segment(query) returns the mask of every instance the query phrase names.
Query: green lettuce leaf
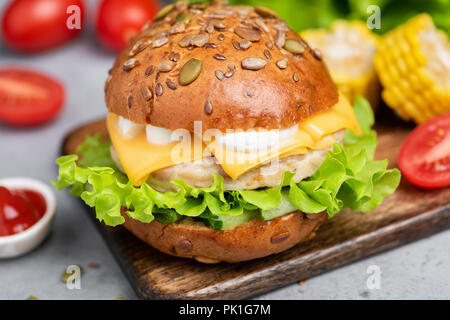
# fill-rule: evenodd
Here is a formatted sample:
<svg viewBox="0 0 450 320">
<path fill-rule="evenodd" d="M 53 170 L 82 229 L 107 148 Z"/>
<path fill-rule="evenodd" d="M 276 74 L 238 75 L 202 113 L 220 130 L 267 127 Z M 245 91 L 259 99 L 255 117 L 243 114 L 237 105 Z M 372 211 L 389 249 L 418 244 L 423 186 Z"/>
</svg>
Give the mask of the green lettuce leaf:
<svg viewBox="0 0 450 320">
<path fill-rule="evenodd" d="M 326 210 L 330 218 L 344 208 L 365 212 L 374 209 L 387 196 L 394 192 L 400 182 L 400 172 L 396 169 L 387 170 L 387 161 L 373 161 L 377 141 L 375 132 L 371 128 L 374 122 L 373 112 L 368 102 L 363 97 L 357 97 L 354 104 L 354 111 L 362 131 L 362 135 L 357 135 L 347 130 L 344 139 L 344 146 L 336 143 L 326 156 L 324 161 L 314 175 L 298 183 L 293 180 L 295 174 L 291 172 L 284 172 L 280 186 L 252 190 L 223 191 L 223 177 L 217 174 L 213 175 L 214 183 L 208 188 L 194 188 L 182 180 L 174 180 L 170 183 L 176 186 L 177 191 L 164 193 L 156 191 L 146 183 L 139 187 L 134 186 L 116 167 L 110 156 L 110 142 L 101 142 L 100 136 L 90 137 L 76 151 L 82 156 L 79 160 L 77 155 L 69 155 L 58 158 L 56 162 L 59 166 L 59 177 L 53 183 L 59 189 L 70 187 L 72 194 L 79 196 L 88 206 L 95 207 L 98 219 L 108 225 L 115 226 L 125 222 L 120 210 L 125 207 L 125 213 L 131 218 L 146 223 L 156 219 L 164 223 L 171 223 L 185 216 L 201 219 L 211 227 L 221 229 L 232 228 L 257 216 L 269 220 L 296 210 L 308 213 L 318 213 Z"/>
</svg>

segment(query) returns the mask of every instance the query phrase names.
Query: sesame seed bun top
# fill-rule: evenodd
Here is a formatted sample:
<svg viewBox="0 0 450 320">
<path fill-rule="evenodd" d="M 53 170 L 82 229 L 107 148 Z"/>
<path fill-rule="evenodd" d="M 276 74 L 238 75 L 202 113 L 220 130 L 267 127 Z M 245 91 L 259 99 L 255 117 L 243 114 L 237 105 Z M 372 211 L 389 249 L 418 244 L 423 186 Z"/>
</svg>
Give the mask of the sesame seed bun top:
<svg viewBox="0 0 450 320">
<path fill-rule="evenodd" d="M 146 24 L 139 35 L 133 39 L 116 60 L 105 85 L 106 102 L 110 112 L 120 115 L 136 123 L 146 123 L 173 130 L 181 128 L 193 131 L 194 121 L 201 120 L 203 130 L 214 128 L 221 130 L 259 128 L 274 129 L 290 127 L 300 121 L 332 107 L 338 100 L 337 90 L 317 50 L 311 48 L 271 10 L 260 7 L 232 6 L 222 2 L 216 2 L 210 5 L 178 2 L 163 8 L 155 17 L 155 22 Z"/>
</svg>

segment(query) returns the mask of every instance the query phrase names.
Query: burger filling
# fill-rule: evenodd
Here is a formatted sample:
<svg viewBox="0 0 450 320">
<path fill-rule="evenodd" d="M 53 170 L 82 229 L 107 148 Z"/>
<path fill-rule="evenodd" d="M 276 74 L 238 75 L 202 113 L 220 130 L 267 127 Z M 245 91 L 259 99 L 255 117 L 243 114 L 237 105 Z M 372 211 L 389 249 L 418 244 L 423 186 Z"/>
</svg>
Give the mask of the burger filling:
<svg viewBox="0 0 450 320">
<path fill-rule="evenodd" d="M 233 179 L 227 175 L 216 158 L 212 156 L 162 169 L 152 172 L 146 182 L 155 189 L 162 192 L 175 191 L 178 189 L 170 181 L 180 179 L 185 181 L 190 185 L 197 188 L 207 188 L 213 184 L 213 175 L 218 174 L 224 177 L 223 187 L 224 191 L 245 189 L 252 190 L 267 187 L 274 187 L 280 184 L 282 178 L 283 172 L 290 171 L 296 173 L 293 177 L 294 182 L 298 183 L 302 180 L 313 175 L 325 159 L 327 152 L 332 150 L 332 146 L 321 150 L 312 150 L 303 155 L 293 155 L 279 159 L 275 162 L 265 163 L 258 167 L 244 173 L 236 179 Z M 111 156 L 118 169 L 122 172 L 126 174 L 120 161 L 114 146 L 111 146 Z M 342 145 L 345 131 L 341 130 L 333 134 L 335 141 Z"/>
<path fill-rule="evenodd" d="M 292 127 L 276 131 L 260 130 L 253 132 L 224 133 L 219 132 L 211 139 L 198 138 L 195 133 L 184 132 L 188 147 L 183 149 L 179 144 L 170 139 L 174 133 L 162 128 L 136 124 L 110 113 L 107 123 L 111 141 L 101 141 L 99 136 L 90 137 L 77 149 L 77 154 L 60 157 L 57 161 L 59 168 L 58 180 L 54 184 L 60 189 L 70 187 L 73 194 L 79 196 L 86 204 L 95 208 L 98 219 L 111 227 L 125 222 L 125 216 L 147 224 L 155 219 L 162 223 L 175 223 L 186 216 L 202 222 L 214 229 L 230 229 L 255 218 L 269 220 L 297 210 L 311 214 L 326 211 L 330 218 L 344 208 L 362 211 L 372 210 L 388 195 L 394 192 L 400 180 L 400 172 L 396 169 L 387 170 L 387 161 L 373 161 L 376 144 L 376 134 L 371 128 L 374 121 L 371 107 L 362 97 L 355 99 L 354 112 L 343 97 L 329 110 L 314 116 Z M 195 147 L 196 143 L 201 146 L 201 153 Z"/>
</svg>

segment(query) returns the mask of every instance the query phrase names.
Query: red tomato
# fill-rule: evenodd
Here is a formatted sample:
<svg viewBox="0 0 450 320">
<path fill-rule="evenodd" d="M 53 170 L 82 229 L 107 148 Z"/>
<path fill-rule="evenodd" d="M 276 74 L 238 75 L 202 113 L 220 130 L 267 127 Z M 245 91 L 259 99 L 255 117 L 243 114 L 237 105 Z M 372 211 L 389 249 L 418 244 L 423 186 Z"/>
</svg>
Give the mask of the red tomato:
<svg viewBox="0 0 450 320">
<path fill-rule="evenodd" d="M 40 124 L 45 122 L 55 117 L 61 111 L 64 101 L 65 94 L 63 86 L 55 80 L 45 75 L 35 72 L 23 69 L 13 68 L 0 69 L 0 120 L 13 125 L 28 126 Z"/>
<path fill-rule="evenodd" d="M 412 183 L 423 188 L 436 188 L 450 186 L 450 114 L 445 114 L 434 118 L 421 125 L 412 131 L 404 143 L 399 153 L 398 160 L 400 169 L 405 177 Z"/>
<path fill-rule="evenodd" d="M 125 47 L 131 38 L 139 33 L 144 24 L 152 19 L 158 9 L 157 1 L 153 0 L 103 0 L 99 7 L 96 25 L 97 34 L 102 44 L 111 50 L 119 52 Z"/>
<path fill-rule="evenodd" d="M 2 19 L 2 31 L 5 44 L 12 49 L 20 52 L 27 53 L 37 52 L 58 46 L 77 36 L 82 29 L 77 29 L 78 21 L 81 27 L 84 19 L 84 4 L 82 0 L 13 0 L 6 9 Z M 70 6 L 77 5 L 79 9 Z"/>
</svg>

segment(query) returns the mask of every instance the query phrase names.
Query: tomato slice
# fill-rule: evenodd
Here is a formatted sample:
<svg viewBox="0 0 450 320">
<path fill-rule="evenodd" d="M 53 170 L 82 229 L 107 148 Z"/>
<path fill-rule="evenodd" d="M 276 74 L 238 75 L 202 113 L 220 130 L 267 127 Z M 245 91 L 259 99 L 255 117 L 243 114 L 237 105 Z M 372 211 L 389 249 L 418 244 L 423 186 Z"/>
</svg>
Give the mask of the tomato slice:
<svg viewBox="0 0 450 320">
<path fill-rule="evenodd" d="M 434 118 L 421 125 L 412 131 L 402 146 L 398 157 L 398 161 L 400 169 L 405 177 L 413 184 L 426 189 L 444 187 L 450 185 L 450 114 L 445 114 Z"/>
<path fill-rule="evenodd" d="M 64 88 L 60 83 L 46 75 L 21 68 L 6 68 L 0 70 L 0 120 L 9 124 L 23 126 L 29 126 L 41 124 L 50 120 L 57 116 L 63 107 L 65 95 Z"/>
</svg>

